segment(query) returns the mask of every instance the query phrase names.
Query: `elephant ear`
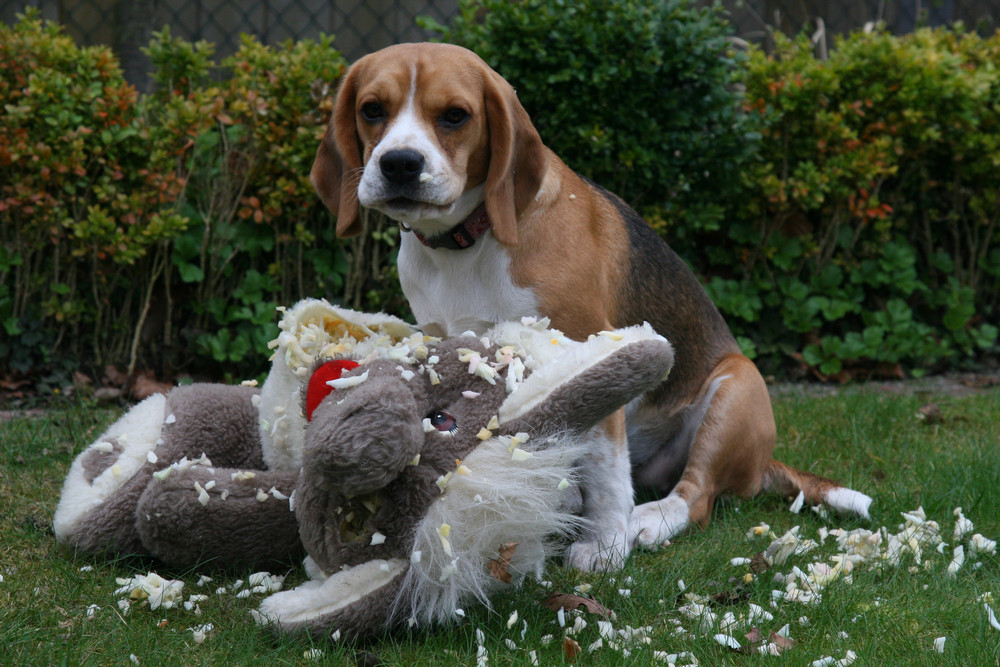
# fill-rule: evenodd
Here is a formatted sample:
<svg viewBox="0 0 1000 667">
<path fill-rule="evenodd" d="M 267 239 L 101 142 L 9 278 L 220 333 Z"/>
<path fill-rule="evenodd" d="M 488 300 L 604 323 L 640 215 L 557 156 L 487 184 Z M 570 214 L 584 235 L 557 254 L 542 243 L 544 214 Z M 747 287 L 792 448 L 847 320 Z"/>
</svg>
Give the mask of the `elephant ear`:
<svg viewBox="0 0 1000 667">
<path fill-rule="evenodd" d="M 498 413 L 500 424 L 505 431 L 566 429 L 578 432 L 587 430 L 636 397 L 660 384 L 672 368 L 674 357 L 673 346 L 664 338 L 656 334 L 648 324 L 604 332 L 582 342 L 552 339 L 545 352 L 546 358 L 502 404 Z"/>
<path fill-rule="evenodd" d="M 385 630 L 391 617 L 392 606 L 409 565 L 405 559 L 376 559 L 353 567 L 346 567 L 328 577 L 310 580 L 292 589 L 276 593 L 262 600 L 259 611 L 250 612 L 258 623 L 271 626 L 275 633 L 309 636 L 316 642 L 328 639 L 350 641 Z"/>
<path fill-rule="evenodd" d="M 421 624 L 453 621 L 459 609 L 474 601 L 489 608 L 492 595 L 533 572 L 540 576 L 547 558 L 559 550 L 554 537 L 570 538 L 578 532 L 585 520 L 575 514 L 580 505 L 577 467 L 588 451 L 588 430 L 639 394 L 658 385 L 673 365 L 672 345 L 646 325 L 598 335 L 585 342 L 572 341 L 543 321 L 499 324 L 486 335 L 500 350 L 516 350 L 527 371 L 523 380 L 508 382 L 508 393 L 498 408 L 499 429 L 462 458 L 460 472 L 445 479 L 446 488 L 430 505 L 414 531 L 413 553 L 421 555 L 408 569 L 396 607 L 396 617 L 411 617 Z M 496 575 L 490 564 L 503 564 L 506 577 Z M 447 540 L 442 540 L 441 527 L 447 526 Z"/>
</svg>

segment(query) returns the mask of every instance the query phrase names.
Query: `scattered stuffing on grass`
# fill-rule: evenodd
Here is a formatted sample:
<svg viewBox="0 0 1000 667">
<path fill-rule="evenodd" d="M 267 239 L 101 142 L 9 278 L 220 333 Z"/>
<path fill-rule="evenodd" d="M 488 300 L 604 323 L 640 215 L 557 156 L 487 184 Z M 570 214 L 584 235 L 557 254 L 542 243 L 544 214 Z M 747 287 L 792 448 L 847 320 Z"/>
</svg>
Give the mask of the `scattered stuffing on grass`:
<svg viewBox="0 0 1000 667">
<path fill-rule="evenodd" d="M 703 594 L 679 580 L 679 605 L 664 616 L 670 640 L 688 644 L 708 638 L 733 652 L 777 656 L 795 648 L 791 623 L 776 629 L 774 612 L 787 604 L 802 608 L 796 624 L 802 628 L 810 626 L 808 611 L 821 604 L 829 586 L 835 582 L 852 585 L 854 572 L 883 568 L 904 569 L 911 574 L 934 571 L 953 578 L 964 569 L 982 568 L 981 555 L 996 555 L 996 541 L 975 532 L 974 525 L 958 507 L 953 512 L 955 522 L 950 544 L 942 535 L 941 525 L 920 509 L 901 513 L 903 521 L 894 531 L 884 526 L 876 530 L 820 527 L 813 538 L 803 535 L 799 525 L 778 536 L 766 523 L 751 528 L 746 535 L 751 553 L 735 556 L 729 562 L 741 575 L 733 579 L 746 585 L 765 575 L 775 583 L 768 609 L 751 602 L 733 604 L 739 593 Z M 692 651 L 665 651 L 662 628 L 619 626 L 613 612 L 596 622 L 596 633 L 586 619 L 594 617 L 577 608 L 592 586 L 583 583 L 575 588 L 576 595 L 561 596 L 572 601 L 573 609 L 559 607 L 554 621 L 562 635 L 563 659 L 570 664 L 581 653 L 616 652 L 625 660 L 638 649 L 651 649 L 654 662 L 678 667 L 699 664 Z M 811 667 L 845 667 L 857 661 L 856 651 L 848 650 L 841 656 L 821 656 L 810 661 Z M 535 647 L 520 646 L 514 637 L 502 640 L 508 651 L 526 652 L 530 664 L 539 664 Z M 489 654 L 482 631 L 477 629 L 477 665 L 488 665 Z M 1000 630 L 989 593 L 979 597 L 991 626 Z M 928 649 L 943 654 L 946 637 L 938 637 Z M 557 638 L 547 633 L 539 643 L 545 647 Z M 632 588 L 620 588 L 617 595 L 627 598 Z M 829 518 L 821 506 L 812 509 L 824 519 Z M 515 610 L 507 626 L 514 630 L 517 614 Z M 802 507 L 798 499 L 791 508 L 797 513 Z M 848 632 L 838 634 L 841 640 L 850 640 Z M 876 608 L 881 601 L 874 597 L 870 604 Z M 810 561 L 800 564 L 804 556 Z"/>
<path fill-rule="evenodd" d="M 785 605 L 797 605 L 802 611 L 796 623 L 800 629 L 810 626 L 808 611 L 818 607 L 834 582 L 851 585 L 855 571 L 905 568 L 909 574 L 937 571 L 954 578 L 962 571 L 982 568 L 981 555 L 996 556 L 997 542 L 976 532 L 973 522 L 964 515 L 961 507 L 955 509 L 953 530 L 943 533 L 941 523 L 928 517 L 922 507 L 901 514 L 903 521 L 894 531 L 884 526 L 874 530 L 819 527 L 814 538 L 804 535 L 798 524 L 779 536 L 764 522 L 746 533 L 748 553 L 733 556 L 728 562 L 737 572 L 735 587 L 767 575 L 774 584 L 768 610 L 751 602 L 739 602 L 739 593 L 706 595 L 678 580 L 678 606 L 664 614 L 667 641 L 661 627 L 618 625 L 614 612 L 587 595 L 593 589 L 589 583 L 576 586 L 573 594 L 553 593 L 543 604 L 555 610 L 554 632 L 542 636 L 537 647 L 524 645 L 529 626 L 516 609 L 508 617 L 506 627 L 511 634 L 489 648 L 483 629 L 475 628 L 477 667 L 487 667 L 491 650 L 525 655 L 531 665 L 540 665 L 537 650 L 560 638 L 565 662 L 574 663 L 580 654 L 617 652 L 625 660 L 637 650 L 650 650 L 655 663 L 678 667 L 698 665 L 697 657 L 690 651 L 671 651 L 661 643 L 711 640 L 731 651 L 776 656 L 795 648 L 791 623 L 776 627 L 774 611 Z M 152 572 L 116 580 L 119 612 L 126 615 L 139 606 L 154 611 L 179 608 L 201 615 L 199 604 L 210 598 L 202 592 L 184 597 L 184 581 L 166 579 Z M 261 571 L 216 589 L 214 594 L 243 598 L 280 591 L 285 577 Z M 846 667 L 858 659 L 855 651 L 847 650 L 843 657 L 821 656 L 808 663 L 813 667 Z M 983 593 L 978 599 L 991 626 L 1000 632 L 993 593 Z M 201 644 L 216 628 L 208 623 L 187 628 L 194 644 Z M 618 590 L 619 598 L 630 597 L 635 582 L 627 576 Z M 943 654 L 947 637 L 936 637 L 927 650 Z M 321 661 L 326 653 L 316 647 L 302 654 L 306 660 Z M 194 586 L 210 591 L 211 577 L 199 575 Z M 87 618 L 93 619 L 103 608 L 93 603 L 86 608 Z M 882 601 L 873 596 L 871 606 L 878 607 Z M 822 518 L 828 518 L 821 508 L 813 508 Z M 139 657 L 130 655 L 131 662 L 139 665 Z M 83 566 L 81 572 L 93 571 L 92 566 Z M 846 641 L 850 636 L 844 631 L 839 636 Z"/>
</svg>

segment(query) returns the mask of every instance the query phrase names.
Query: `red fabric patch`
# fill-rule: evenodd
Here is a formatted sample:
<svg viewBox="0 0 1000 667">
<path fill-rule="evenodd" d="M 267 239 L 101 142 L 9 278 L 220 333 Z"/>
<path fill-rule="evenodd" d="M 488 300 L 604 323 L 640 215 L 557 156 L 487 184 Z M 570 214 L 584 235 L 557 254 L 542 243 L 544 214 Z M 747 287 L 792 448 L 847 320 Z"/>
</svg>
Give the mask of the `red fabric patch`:
<svg viewBox="0 0 1000 667">
<path fill-rule="evenodd" d="M 358 367 L 360 363 L 350 360 L 336 360 L 325 363 L 314 372 L 309 381 L 306 399 L 306 412 L 307 420 L 311 421 L 314 410 L 333 389 L 328 383 L 329 381 L 339 379 L 345 370 L 350 370 Z"/>
</svg>

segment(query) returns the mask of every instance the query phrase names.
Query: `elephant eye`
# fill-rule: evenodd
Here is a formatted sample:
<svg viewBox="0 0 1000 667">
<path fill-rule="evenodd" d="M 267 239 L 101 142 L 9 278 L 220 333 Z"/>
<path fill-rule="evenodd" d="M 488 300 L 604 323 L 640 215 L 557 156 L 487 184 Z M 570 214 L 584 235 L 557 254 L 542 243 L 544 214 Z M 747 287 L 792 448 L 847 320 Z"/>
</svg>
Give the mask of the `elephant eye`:
<svg viewBox="0 0 1000 667">
<path fill-rule="evenodd" d="M 455 433 L 458 428 L 456 419 L 449 413 L 442 411 L 433 411 L 428 415 L 431 425 L 441 432 L 451 433 Z"/>
</svg>

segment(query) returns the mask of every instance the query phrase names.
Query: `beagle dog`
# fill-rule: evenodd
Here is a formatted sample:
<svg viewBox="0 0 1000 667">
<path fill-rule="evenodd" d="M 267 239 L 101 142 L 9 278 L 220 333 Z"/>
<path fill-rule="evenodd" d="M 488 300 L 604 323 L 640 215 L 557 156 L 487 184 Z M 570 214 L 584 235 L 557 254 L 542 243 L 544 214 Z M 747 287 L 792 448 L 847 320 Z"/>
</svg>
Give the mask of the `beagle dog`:
<svg viewBox="0 0 1000 667">
<path fill-rule="evenodd" d="M 634 545 L 657 546 L 692 525 L 705 525 L 719 494 L 750 496 L 762 491 L 774 492 L 866 516 L 872 499 L 830 480 L 788 467 L 772 458 L 776 432 L 767 386 L 754 364 L 744 356 L 722 317 L 688 267 L 640 217 L 619 198 L 569 169 L 542 141 L 510 84 L 472 52 L 450 44 L 399 44 L 363 57 L 350 68 L 339 89 L 332 119 L 317 152 L 310 179 L 324 203 L 337 215 L 337 235 L 347 238 L 363 231 L 358 206 L 379 210 L 402 228 L 398 265 L 403 290 L 422 329 L 429 334 L 452 335 L 527 316 L 550 317 L 553 326 L 576 340 L 604 330 L 648 322 L 675 346 L 676 364 L 662 384 L 599 425 L 592 435 L 589 459 L 582 466 L 583 511 L 589 528 L 568 553 L 569 564 L 582 569 L 617 569 Z M 654 499 L 635 507 L 632 487 Z"/>
</svg>

